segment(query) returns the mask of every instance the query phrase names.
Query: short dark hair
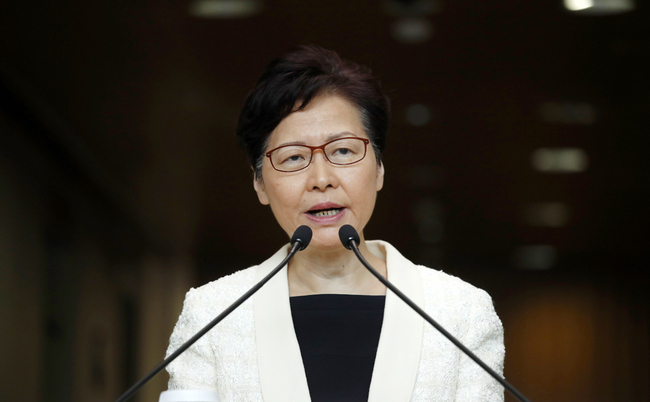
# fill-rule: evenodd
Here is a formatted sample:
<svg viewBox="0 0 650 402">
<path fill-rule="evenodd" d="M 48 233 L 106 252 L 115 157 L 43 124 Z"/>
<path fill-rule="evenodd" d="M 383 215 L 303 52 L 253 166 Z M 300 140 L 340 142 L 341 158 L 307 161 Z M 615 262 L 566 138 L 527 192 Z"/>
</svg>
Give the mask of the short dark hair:
<svg viewBox="0 0 650 402">
<path fill-rule="evenodd" d="M 378 163 L 381 163 L 381 156 L 385 147 L 389 123 L 389 102 L 379 83 L 368 68 L 342 59 L 333 51 L 314 46 L 301 46 L 296 50 L 270 62 L 266 67 L 252 91 L 248 95 L 238 121 L 236 132 L 240 146 L 246 151 L 256 179 L 260 179 L 264 153 L 271 133 L 283 119 L 293 112 L 304 109 L 316 95 L 324 93 L 341 96 L 356 106 L 359 110 L 365 130 L 372 144 Z M 295 106 L 300 102 L 299 108 Z"/>
</svg>

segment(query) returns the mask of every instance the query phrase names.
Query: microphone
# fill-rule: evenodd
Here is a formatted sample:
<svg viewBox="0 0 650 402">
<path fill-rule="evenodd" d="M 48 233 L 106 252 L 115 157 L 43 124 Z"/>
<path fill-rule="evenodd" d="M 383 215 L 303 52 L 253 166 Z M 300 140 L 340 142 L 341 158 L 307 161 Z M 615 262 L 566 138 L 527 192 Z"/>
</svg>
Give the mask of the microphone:
<svg viewBox="0 0 650 402">
<path fill-rule="evenodd" d="M 358 245 L 360 242 L 360 238 L 357 232 L 352 225 L 347 224 L 342 226 L 339 230 L 339 237 L 344 247 L 349 250 L 353 250 L 353 244 Z"/>
<path fill-rule="evenodd" d="M 248 299 L 264 285 L 288 263 L 298 251 L 304 250 L 310 243 L 312 236 L 312 229 L 305 225 L 302 225 L 296 229 L 290 240 L 291 249 L 287 256 L 278 266 L 226 309 L 222 313 L 209 323 L 164 360 L 149 373 L 118 398 L 115 402 L 123 402 L 127 400 L 152 378 L 204 335 L 217 324 Z"/>
<path fill-rule="evenodd" d="M 291 238 L 290 242 L 292 246 L 297 243 L 301 244 L 300 245 L 298 251 L 304 250 L 309 244 L 311 240 L 313 232 L 309 227 L 305 225 L 301 225 L 301 226 L 297 228 Z"/>
<path fill-rule="evenodd" d="M 350 225 L 346 224 L 341 227 L 339 231 L 339 237 L 344 247 L 353 251 L 362 264 L 383 284 L 414 310 L 430 324 L 480 366 L 489 374 L 500 383 L 514 396 L 522 402 L 530 402 L 525 396 L 510 384 L 452 335 L 447 331 L 409 298 L 375 270 L 365 259 L 361 254 L 358 248 L 360 242 L 360 238 L 356 230 Z"/>
</svg>

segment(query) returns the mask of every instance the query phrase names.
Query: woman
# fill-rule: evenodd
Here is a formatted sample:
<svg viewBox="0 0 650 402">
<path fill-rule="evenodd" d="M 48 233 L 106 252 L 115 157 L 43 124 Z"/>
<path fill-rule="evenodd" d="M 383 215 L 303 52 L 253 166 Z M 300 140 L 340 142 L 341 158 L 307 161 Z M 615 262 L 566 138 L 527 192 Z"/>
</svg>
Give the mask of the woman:
<svg viewBox="0 0 650 402">
<path fill-rule="evenodd" d="M 333 52 L 315 47 L 304 47 L 270 63 L 246 100 L 236 132 L 254 170 L 253 184 L 261 204 L 269 205 L 277 221 L 290 237 L 299 225 L 309 225 L 313 231 L 312 243 L 254 296 L 169 366 L 170 388 L 217 389 L 221 401 L 503 401 L 503 391 L 500 385 L 422 319 L 371 275 L 339 240 L 338 229 L 348 223 L 359 231 L 361 253 L 379 271 L 498 372 L 502 372 L 504 353 L 502 328 L 488 295 L 455 277 L 411 263 L 386 241 L 364 241 L 363 230 L 373 213 L 377 192 L 383 188 L 384 168 L 381 158 L 388 127 L 388 102 L 379 85 L 363 67 L 342 60 Z M 168 355 L 276 266 L 288 253 L 287 245 L 261 265 L 245 269 L 188 292 L 181 315 L 170 340 Z"/>
</svg>

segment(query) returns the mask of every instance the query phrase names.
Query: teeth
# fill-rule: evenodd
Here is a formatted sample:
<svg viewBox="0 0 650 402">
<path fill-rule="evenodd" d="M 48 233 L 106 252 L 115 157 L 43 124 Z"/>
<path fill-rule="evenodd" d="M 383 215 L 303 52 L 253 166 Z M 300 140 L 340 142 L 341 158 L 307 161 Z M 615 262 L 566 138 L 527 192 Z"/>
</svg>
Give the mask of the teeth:
<svg viewBox="0 0 650 402">
<path fill-rule="evenodd" d="M 315 213 L 314 216 L 319 217 L 332 216 L 337 214 L 340 210 L 341 209 L 329 209 L 327 210 L 322 210 Z"/>
</svg>

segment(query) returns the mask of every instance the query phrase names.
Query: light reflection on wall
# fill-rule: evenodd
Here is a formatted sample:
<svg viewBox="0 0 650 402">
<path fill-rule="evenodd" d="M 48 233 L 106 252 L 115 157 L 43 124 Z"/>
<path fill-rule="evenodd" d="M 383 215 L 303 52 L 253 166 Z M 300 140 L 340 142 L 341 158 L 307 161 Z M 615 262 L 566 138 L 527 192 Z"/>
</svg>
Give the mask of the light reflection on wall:
<svg viewBox="0 0 650 402">
<path fill-rule="evenodd" d="M 525 207 L 523 214 L 524 221 L 528 224 L 534 226 L 547 227 L 551 227 L 555 228 L 565 226 L 569 222 L 570 216 L 570 209 L 565 203 L 557 202 L 543 202 L 539 203 L 533 203 Z"/>
<path fill-rule="evenodd" d="M 526 296 L 504 318 L 504 324 L 507 330 L 506 337 L 506 346 L 507 354 L 506 367 L 508 378 L 532 399 L 562 401 L 591 400 L 591 395 L 583 395 L 593 389 L 596 340 L 596 331 L 597 309 L 595 299 L 595 292 L 588 288 L 576 289 L 565 287 L 550 287 Z"/>
<path fill-rule="evenodd" d="M 564 102 L 546 102 L 541 105 L 539 109 L 540 118 L 547 123 L 554 124 L 583 125 L 593 125 L 597 119 L 596 109 L 591 104 L 584 102 L 572 102 L 566 101 Z"/>
<path fill-rule="evenodd" d="M 545 244 L 541 244 L 539 245 L 533 245 L 521 246 L 516 249 L 513 254 L 513 260 L 515 267 L 522 269 L 533 270 L 544 270 L 552 268 L 556 264 L 558 252 L 556 246 Z"/>
<path fill-rule="evenodd" d="M 633 294 L 617 294 L 600 286 L 563 284 L 553 286 L 547 285 L 536 289 L 521 292 L 499 310 L 505 329 L 506 357 L 505 376 L 532 400 L 563 402 L 600 402 L 649 400 L 647 387 L 649 370 L 647 337 L 647 306 L 639 310 L 639 302 Z"/>
<path fill-rule="evenodd" d="M 635 4 L 633 0 L 564 0 L 564 5 L 567 10 L 588 15 L 599 15 L 616 14 L 631 11 L 635 9 Z"/>
<path fill-rule="evenodd" d="M 588 166 L 588 157 L 585 151 L 579 148 L 539 148 L 532 153 L 531 158 L 531 164 L 537 171 L 549 173 L 577 173 L 586 171 Z"/>
<path fill-rule="evenodd" d="M 240 18 L 252 16 L 260 12 L 262 8 L 261 2 L 254 0 L 198 0 L 191 3 L 189 10 L 189 14 L 195 17 L 204 18 Z"/>
</svg>

